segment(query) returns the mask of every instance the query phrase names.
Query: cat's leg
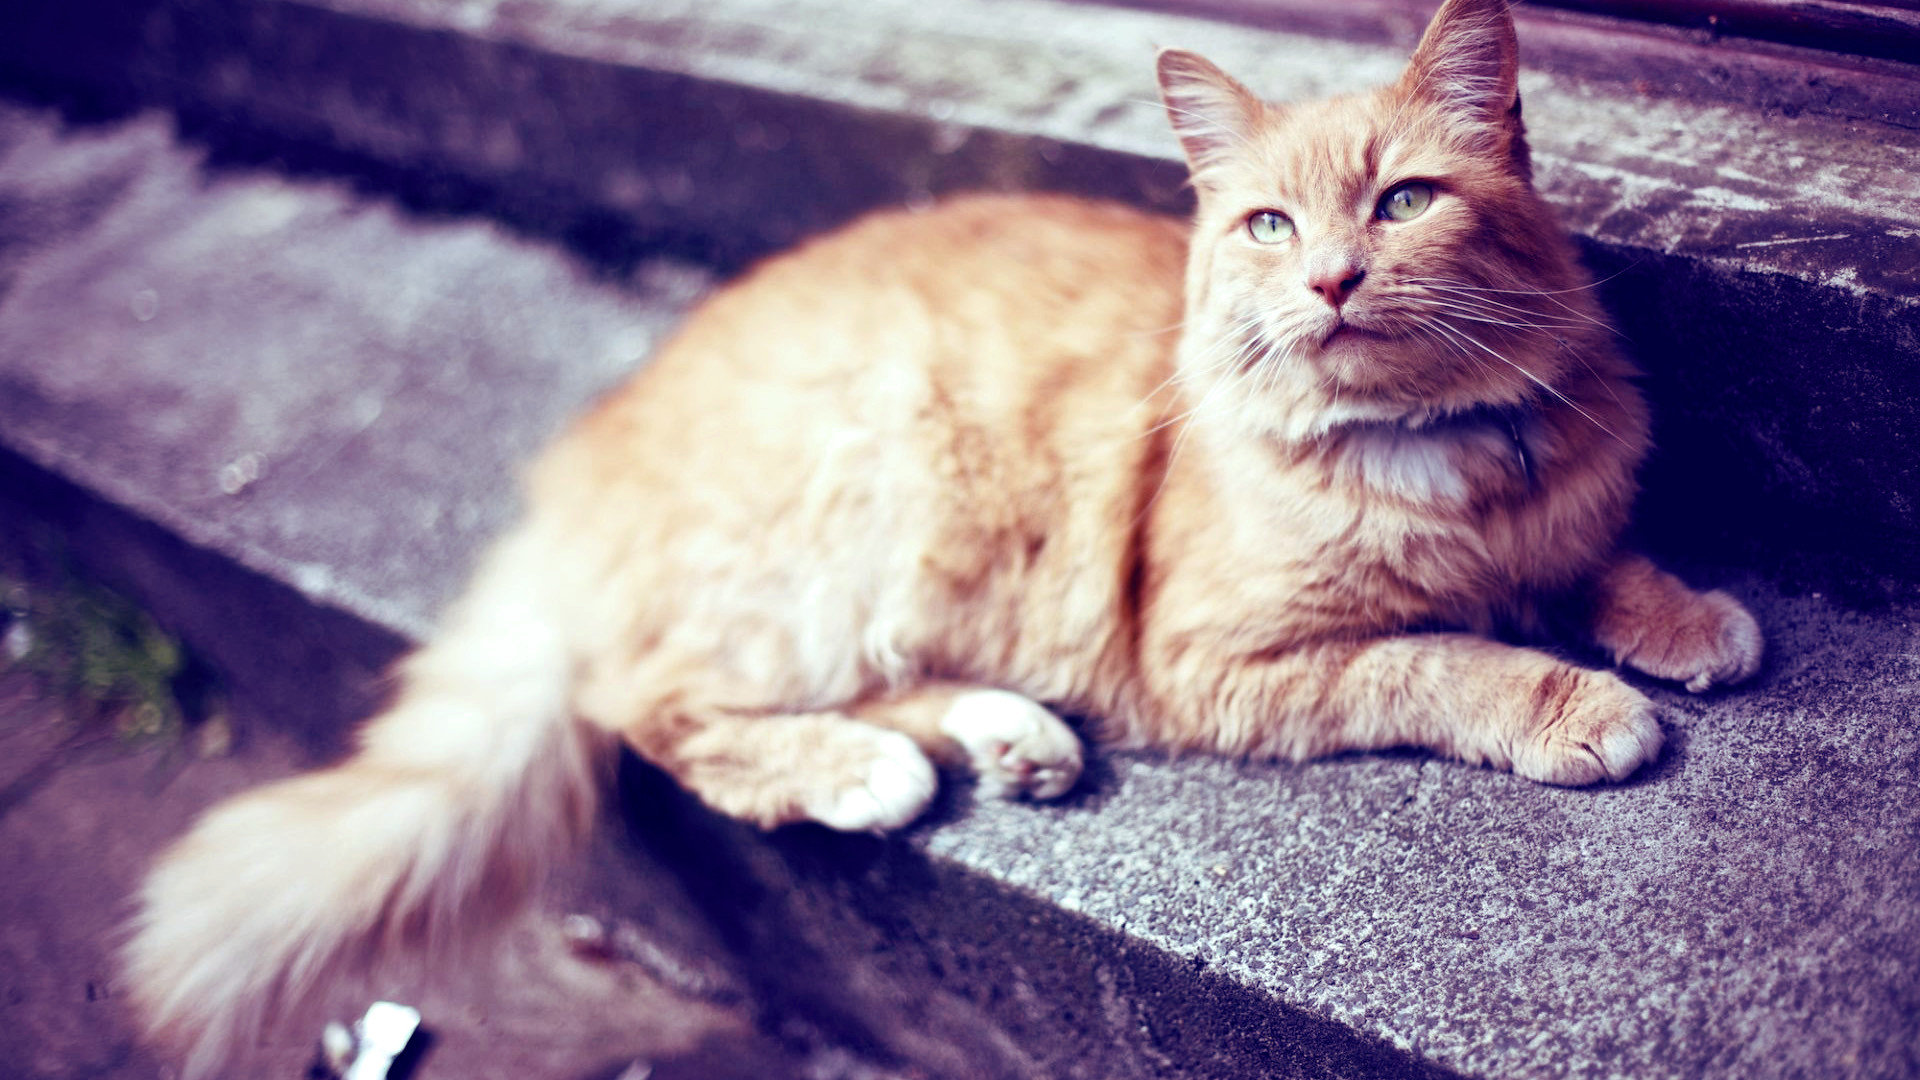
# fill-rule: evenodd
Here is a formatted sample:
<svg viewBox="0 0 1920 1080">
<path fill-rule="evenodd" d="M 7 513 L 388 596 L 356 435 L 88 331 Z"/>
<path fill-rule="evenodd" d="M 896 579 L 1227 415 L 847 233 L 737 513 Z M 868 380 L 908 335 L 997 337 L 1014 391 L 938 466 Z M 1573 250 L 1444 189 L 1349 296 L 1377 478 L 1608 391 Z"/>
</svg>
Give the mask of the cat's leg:
<svg viewBox="0 0 1920 1080">
<path fill-rule="evenodd" d="M 906 733 L 937 760 L 970 767 L 979 777 L 979 789 L 987 795 L 1054 799 L 1071 789 L 1083 769 L 1083 749 L 1079 738 L 1063 721 L 1039 703 L 1010 691 L 949 682 L 931 682 L 869 699 L 851 709 L 856 716 Z"/>
<path fill-rule="evenodd" d="M 1184 671 L 1161 670 L 1159 702 L 1132 718 L 1132 739 L 1302 760 L 1348 750 L 1420 745 L 1472 763 L 1483 763 L 1549 784 L 1574 785 L 1621 779 L 1657 756 L 1663 739 L 1650 701 L 1611 672 L 1584 670 L 1545 654 L 1464 634 L 1421 634 L 1319 646 L 1228 665 L 1224 671 L 1183 664 Z"/>
<path fill-rule="evenodd" d="M 1742 681 L 1758 671 L 1764 642 L 1757 622 L 1736 599 L 1722 591 L 1696 592 L 1640 555 L 1621 554 L 1595 582 L 1593 590 L 1592 631 L 1596 643 L 1609 652 L 1615 662 L 1663 679 L 1681 682 L 1691 693 Z"/>
<path fill-rule="evenodd" d="M 752 715 L 669 707 L 626 727 L 621 733 L 639 754 L 674 777 L 684 787 L 714 810 L 769 828 L 797 821 L 812 821 L 849 832 L 895 829 L 920 816 L 937 789 L 937 773 L 925 753 L 906 735 L 835 712 L 774 715 Z"/>
</svg>

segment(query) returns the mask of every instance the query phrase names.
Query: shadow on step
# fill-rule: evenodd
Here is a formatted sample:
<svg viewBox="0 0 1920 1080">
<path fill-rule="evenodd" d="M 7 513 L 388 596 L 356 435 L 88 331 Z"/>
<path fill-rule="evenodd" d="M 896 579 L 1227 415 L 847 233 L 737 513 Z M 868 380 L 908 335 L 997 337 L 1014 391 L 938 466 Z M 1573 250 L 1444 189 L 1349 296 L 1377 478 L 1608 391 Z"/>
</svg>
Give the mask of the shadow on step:
<svg viewBox="0 0 1920 1080">
<path fill-rule="evenodd" d="M 852 1049 L 906 1075 L 948 1078 L 1023 1078 L 1244 1077 L 1441 1078 L 1459 1076 L 1341 1025 L 1284 1005 L 1190 961 L 1099 926 L 1043 900 L 929 856 L 909 836 L 883 839 L 801 825 L 766 834 L 705 810 L 660 772 L 627 754 L 621 768 L 622 811 L 635 865 L 669 867 L 706 918 L 762 1016 L 779 1017 L 781 1031 Z"/>
</svg>

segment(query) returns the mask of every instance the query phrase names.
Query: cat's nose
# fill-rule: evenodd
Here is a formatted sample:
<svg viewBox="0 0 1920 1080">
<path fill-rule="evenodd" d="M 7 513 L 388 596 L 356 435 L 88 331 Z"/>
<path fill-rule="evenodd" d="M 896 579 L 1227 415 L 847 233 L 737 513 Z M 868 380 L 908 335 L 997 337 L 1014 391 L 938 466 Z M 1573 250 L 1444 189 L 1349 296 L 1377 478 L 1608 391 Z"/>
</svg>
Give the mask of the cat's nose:
<svg viewBox="0 0 1920 1080">
<path fill-rule="evenodd" d="M 1318 294 L 1338 311 L 1366 276 L 1366 270 L 1347 260 L 1337 260 L 1310 267 L 1307 276 L 1308 287 Z"/>
</svg>

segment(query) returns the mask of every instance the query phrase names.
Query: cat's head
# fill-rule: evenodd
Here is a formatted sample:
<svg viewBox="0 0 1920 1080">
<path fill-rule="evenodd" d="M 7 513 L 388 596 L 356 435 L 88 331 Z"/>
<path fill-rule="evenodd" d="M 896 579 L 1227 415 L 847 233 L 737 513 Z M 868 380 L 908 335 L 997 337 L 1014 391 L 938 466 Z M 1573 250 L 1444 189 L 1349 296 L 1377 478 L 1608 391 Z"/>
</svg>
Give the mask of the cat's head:
<svg viewBox="0 0 1920 1080">
<path fill-rule="evenodd" d="M 1488 404 L 1522 403 L 1558 376 L 1564 361 L 1554 338 L 1591 316 L 1587 298 L 1564 299 L 1583 282 L 1562 232 L 1533 191 L 1518 94 L 1516 38 L 1503 0 L 1449 0 L 1435 16 L 1401 79 L 1371 92 L 1311 103 L 1269 104 L 1197 54 L 1168 50 L 1158 60 L 1162 95 L 1189 162 L 1198 205 L 1188 285 L 1190 335 L 1182 356 L 1188 377 L 1275 414 L 1261 421 L 1284 436 L 1310 436 L 1347 420 L 1394 420 Z"/>
</svg>

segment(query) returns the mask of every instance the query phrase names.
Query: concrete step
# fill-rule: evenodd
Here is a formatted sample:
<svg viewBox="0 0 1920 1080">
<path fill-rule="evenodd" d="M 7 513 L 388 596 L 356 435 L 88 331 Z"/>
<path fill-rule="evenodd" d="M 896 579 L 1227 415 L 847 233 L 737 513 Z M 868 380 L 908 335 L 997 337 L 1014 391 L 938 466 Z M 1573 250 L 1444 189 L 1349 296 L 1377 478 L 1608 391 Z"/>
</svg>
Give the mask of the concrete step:
<svg viewBox="0 0 1920 1080">
<path fill-rule="evenodd" d="M 1154 99 L 1150 59 L 1156 45 L 1197 47 L 1275 98 L 1315 97 L 1393 76 L 1420 24 L 1388 3 L 1339 6 L 1374 27 L 1374 43 L 1331 40 L 1255 26 L 1056 0 L 721 0 L 640 4 L 610 0 L 447 3 L 423 0 L 28 0 L 0 43 L 0 78 L 99 109 L 153 103 L 175 109 L 201 138 L 303 168 L 353 169 L 417 204 L 486 210 L 620 264 L 668 248 L 724 269 L 871 207 L 977 187 L 1065 189 L 1178 208 L 1183 177 Z M 1629 33 L 1522 7 L 1523 87 L 1539 183 L 1582 238 L 1658 403 L 1660 455 L 1647 472 L 1648 526 L 1663 544 L 1744 547 L 1754 535 L 1920 566 L 1920 370 L 1920 80 L 1915 67 L 1656 32 Z M 1283 3 L 1275 20 L 1326 23 L 1325 5 Z"/>
<path fill-rule="evenodd" d="M 1847 528 L 1779 524 L 1729 569 L 1701 571 L 1752 602 L 1773 638 L 1772 660 L 1755 689 L 1700 699 L 1658 690 L 1673 750 L 1635 783 L 1598 792 L 1559 791 L 1418 756 L 1374 755 L 1292 767 L 1102 754 L 1083 793 L 1058 806 L 973 805 L 962 790 L 902 843 L 795 830 L 770 839 L 701 813 L 641 766 L 625 778 L 642 846 L 684 874 L 757 994 L 940 1076 L 1906 1076 L 1920 1071 L 1920 808 L 1913 712 L 1920 662 L 1911 572 L 1913 431 L 1902 427 L 1916 307 L 1882 241 L 1914 223 L 1913 199 L 1811 203 L 1808 237 L 1838 221 L 1873 234 L 1848 257 L 1807 244 L 1761 245 L 1739 198 L 1713 226 L 1653 241 L 1705 212 L 1672 196 L 1694 173 L 1618 175 L 1618 107 L 1599 135 L 1541 136 L 1548 186 L 1577 196 L 1583 168 L 1613 203 L 1573 201 L 1598 259 L 1641 260 L 1616 286 L 1666 414 L 1702 428 L 1657 466 L 1653 533 L 1697 556 L 1762 511 L 1695 524 L 1740 493 L 1774 516 L 1826 512 Z M 513 514 L 512 471 L 569 412 L 629 369 L 713 277 L 762 247 L 924 178 L 926 185 L 1045 182 L 1171 199 L 1165 152 L 1065 140 L 1134 126 L 1071 104 L 1146 96 L 1139 78 L 1049 97 L 1060 109 L 1015 125 L 1013 99 L 967 100 L 974 78 L 953 74 L 945 110 L 917 83 L 880 96 L 863 63 L 918 41 L 906 8 L 875 5 L 902 37 L 849 35 L 850 56 L 806 87 L 736 54 L 826 63 L 797 45 L 767 46 L 779 19 L 735 5 L 719 15 L 623 13 L 610 37 L 555 38 L 587 9 L 493 8 L 470 34 L 425 11 L 268 4 L 241 30 L 303 20 L 314 61 L 308 105 L 251 39 L 167 103 L 205 102 L 217 79 L 238 80 L 223 159 L 297 158 L 294 169 L 209 165 L 162 114 L 79 128 L 23 106 L 0 110 L 0 423 L 11 512 L 54 519 L 262 698 L 293 712 L 356 711 L 372 672 L 451 596 L 479 544 Z M 468 119 L 551 136 L 487 179 L 485 127 L 452 132 L 458 110 L 369 118 L 407 98 L 328 96 L 370 66 L 458 104 L 500 58 L 575 81 L 479 101 Z M 719 151 L 646 147 L 624 187 L 590 197 L 566 185 L 611 185 L 626 144 L 615 90 L 657 90 L 640 111 L 685 134 L 679 107 L 717 109 L 754 167 Z M 480 200 L 518 228 L 402 209 L 384 190 L 431 203 L 405 166 L 537 193 Z M 975 21 L 966 40 L 1004 61 L 1011 36 L 1194 28 L 1109 14 L 1082 32 L 1073 9 L 1044 8 L 1048 23 Z M 1895 169 L 1909 150 L 1867 131 L 1824 146 L 1823 184 Z M 563 235 L 621 189 L 636 222 L 618 243 L 566 248 L 525 234 Z M 353 151 L 356 184 L 309 176 L 297 136 Z M 949 146 L 951 175 L 873 144 L 881 131 Z M 1840 542 L 1868 524 L 1841 570 L 1788 558 L 1804 537 Z M 1197 43 L 1235 64 L 1276 39 L 1219 32 Z M 1719 162 L 1763 119 L 1731 110 L 1717 146 L 1686 151 Z M 1730 182 L 1793 198 L 1759 153 Z M 1063 62 L 1090 86 L 1108 61 L 1091 36 Z M 1545 82 L 1528 115 L 1572 107 L 1580 88 Z M 826 132 L 865 156 L 787 157 Z M 282 638 L 349 661 L 290 664 Z M 1337 49 L 1329 62 L 1364 68 L 1381 54 Z M 1701 470 L 1725 457 L 1738 467 L 1706 488 Z M 416 46 L 448 64 L 391 63 Z M 314 720 L 314 745 L 337 744 L 339 729 Z M 674 28 L 676 47 L 640 62 Z"/>
</svg>

